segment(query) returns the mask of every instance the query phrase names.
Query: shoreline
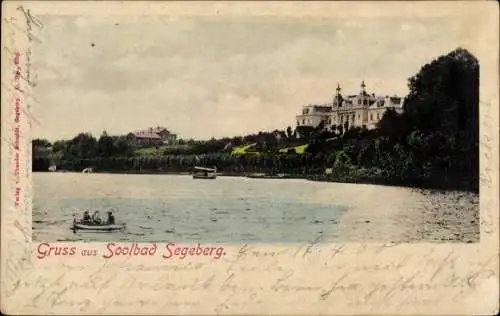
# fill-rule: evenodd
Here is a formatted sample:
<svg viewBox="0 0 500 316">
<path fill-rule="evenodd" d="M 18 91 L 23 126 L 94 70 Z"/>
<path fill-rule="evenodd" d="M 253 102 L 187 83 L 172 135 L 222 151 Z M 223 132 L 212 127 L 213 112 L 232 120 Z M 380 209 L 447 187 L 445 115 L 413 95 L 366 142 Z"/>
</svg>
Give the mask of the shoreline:
<svg viewBox="0 0 500 316">
<path fill-rule="evenodd" d="M 266 176 L 262 173 L 221 172 L 216 175 L 222 177 L 241 177 L 254 179 L 273 180 L 279 180 L 298 179 L 307 180 L 313 182 L 326 182 L 335 183 L 354 184 L 375 185 L 382 186 L 397 187 L 420 190 L 432 190 L 448 192 L 466 192 L 478 194 L 479 192 L 471 188 L 468 189 L 460 186 L 448 186 L 442 183 L 431 183 L 431 180 L 423 180 L 419 183 L 408 183 L 401 180 L 389 180 L 382 177 L 360 177 L 345 175 L 347 176 L 336 177 L 321 175 L 279 174 L 283 176 L 276 177 L 270 176 Z M 188 176 L 192 174 L 191 172 L 169 171 L 146 170 L 120 171 L 95 171 L 91 173 L 104 174 L 142 175 L 171 175 Z M 50 171 L 31 171 L 34 173 L 82 173 L 75 171 L 65 171 L 48 172 Z"/>
</svg>

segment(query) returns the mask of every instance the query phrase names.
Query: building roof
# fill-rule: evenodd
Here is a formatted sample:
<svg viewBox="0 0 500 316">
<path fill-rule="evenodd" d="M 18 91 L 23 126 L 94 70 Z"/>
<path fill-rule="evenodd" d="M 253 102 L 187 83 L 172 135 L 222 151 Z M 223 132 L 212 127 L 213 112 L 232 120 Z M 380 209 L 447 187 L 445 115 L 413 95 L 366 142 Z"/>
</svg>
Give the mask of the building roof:
<svg viewBox="0 0 500 316">
<path fill-rule="evenodd" d="M 320 108 L 320 106 L 316 107 L 315 105 L 314 110 L 314 111 L 321 112 L 321 113 L 330 112 L 332 111 L 332 107 L 331 106 L 325 107 L 321 106 Z"/>
<path fill-rule="evenodd" d="M 162 139 L 159 135 L 154 133 L 138 132 L 133 134 L 136 138 L 147 139 L 156 139 L 160 140 Z"/>
<path fill-rule="evenodd" d="M 400 97 L 377 97 L 377 101 L 368 108 L 372 109 L 384 107 L 387 108 L 397 108 L 402 107 L 404 98 Z"/>
<path fill-rule="evenodd" d="M 135 132 L 135 134 L 158 134 L 164 132 L 166 132 L 168 135 L 170 132 L 167 128 L 159 126 L 155 126 L 157 127 L 151 127 Z"/>
<path fill-rule="evenodd" d="M 331 104 L 329 103 L 326 103 L 322 104 L 309 104 L 303 105 L 303 108 L 318 108 L 331 107 Z"/>
</svg>

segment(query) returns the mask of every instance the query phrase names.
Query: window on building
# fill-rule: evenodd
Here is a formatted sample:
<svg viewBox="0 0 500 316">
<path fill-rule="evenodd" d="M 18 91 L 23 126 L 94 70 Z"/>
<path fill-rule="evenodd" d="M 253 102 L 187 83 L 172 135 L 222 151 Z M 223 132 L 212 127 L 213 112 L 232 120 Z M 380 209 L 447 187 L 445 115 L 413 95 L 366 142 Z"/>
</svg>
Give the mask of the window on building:
<svg viewBox="0 0 500 316">
<path fill-rule="evenodd" d="M 373 121 L 373 114 L 370 114 L 370 120 Z"/>
<path fill-rule="evenodd" d="M 303 109 L 303 114 L 305 115 L 309 113 L 309 109 Z"/>
<path fill-rule="evenodd" d="M 359 105 L 363 104 L 361 103 L 361 99 L 358 99 L 358 105 Z"/>
<path fill-rule="evenodd" d="M 303 119 L 302 122 L 302 124 L 305 124 L 305 119 Z"/>
<path fill-rule="evenodd" d="M 360 118 L 360 114 L 357 115 L 358 121 Z"/>
<path fill-rule="evenodd" d="M 377 114 L 377 120 L 379 120 L 380 119 L 379 114 L 378 112 Z"/>
<path fill-rule="evenodd" d="M 300 125 L 300 121 L 297 121 L 297 125 Z"/>
<path fill-rule="evenodd" d="M 363 100 L 363 104 L 365 105 L 368 105 L 368 100 L 364 99 L 366 100 Z"/>
<path fill-rule="evenodd" d="M 353 113 L 352 118 L 353 123 L 355 120 L 355 115 Z"/>
</svg>

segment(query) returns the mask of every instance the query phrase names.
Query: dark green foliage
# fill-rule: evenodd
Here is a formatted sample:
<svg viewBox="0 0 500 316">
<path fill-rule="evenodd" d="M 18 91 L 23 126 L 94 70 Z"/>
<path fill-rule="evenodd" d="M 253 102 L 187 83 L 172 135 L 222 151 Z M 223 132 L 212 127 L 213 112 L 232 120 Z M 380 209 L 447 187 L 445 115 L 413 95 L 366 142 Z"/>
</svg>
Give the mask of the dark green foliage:
<svg viewBox="0 0 500 316">
<path fill-rule="evenodd" d="M 51 144 L 48 140 L 44 139 L 33 139 L 32 142 L 32 146 L 35 147 L 50 147 L 51 145 Z"/>
</svg>

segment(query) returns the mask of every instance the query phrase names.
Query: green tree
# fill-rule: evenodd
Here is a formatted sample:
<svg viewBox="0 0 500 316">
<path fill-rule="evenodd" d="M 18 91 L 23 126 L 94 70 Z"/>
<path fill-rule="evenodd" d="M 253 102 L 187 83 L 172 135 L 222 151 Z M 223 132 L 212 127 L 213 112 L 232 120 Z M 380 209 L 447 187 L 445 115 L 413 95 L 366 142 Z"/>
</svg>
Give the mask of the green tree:
<svg viewBox="0 0 500 316">
<path fill-rule="evenodd" d="M 99 156 L 104 157 L 108 157 L 114 154 L 114 142 L 113 138 L 106 133 L 104 130 L 100 137 L 97 144 L 97 152 Z"/>
<path fill-rule="evenodd" d="M 115 139 L 114 138 L 113 147 L 113 151 L 117 154 L 126 155 L 130 155 L 132 152 L 132 148 L 127 140 L 125 136 L 120 136 Z"/>
<path fill-rule="evenodd" d="M 350 157 L 343 151 L 339 151 L 336 155 L 334 165 L 334 169 L 344 169 L 349 168 L 352 166 L 352 162 Z"/>
<path fill-rule="evenodd" d="M 66 158 L 80 159 L 85 158 L 91 158 L 96 156 L 97 150 L 97 142 L 95 138 L 91 134 L 85 133 L 81 133 L 68 142 L 67 147 L 65 153 Z"/>
<path fill-rule="evenodd" d="M 37 139 L 33 139 L 32 144 L 35 147 L 51 147 L 51 142 L 46 139 L 41 139 L 35 138 Z"/>
</svg>

